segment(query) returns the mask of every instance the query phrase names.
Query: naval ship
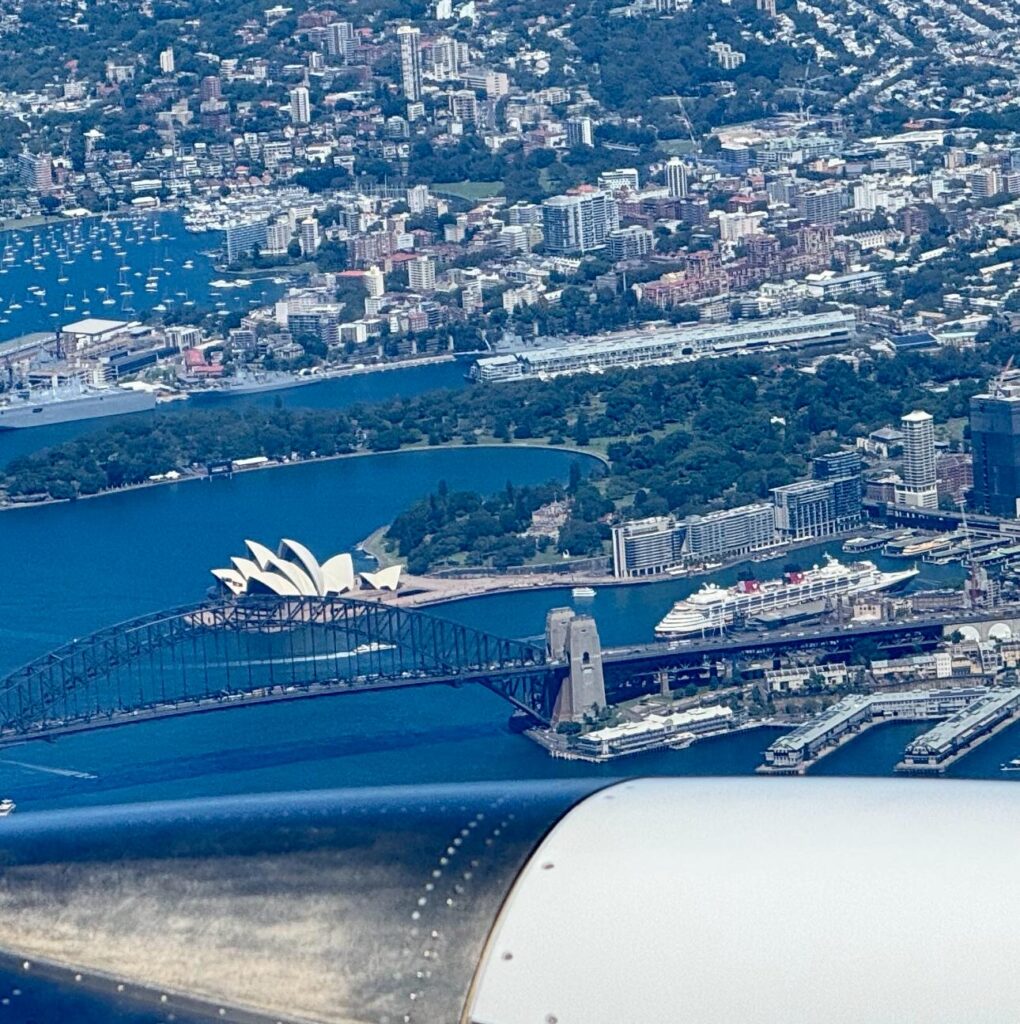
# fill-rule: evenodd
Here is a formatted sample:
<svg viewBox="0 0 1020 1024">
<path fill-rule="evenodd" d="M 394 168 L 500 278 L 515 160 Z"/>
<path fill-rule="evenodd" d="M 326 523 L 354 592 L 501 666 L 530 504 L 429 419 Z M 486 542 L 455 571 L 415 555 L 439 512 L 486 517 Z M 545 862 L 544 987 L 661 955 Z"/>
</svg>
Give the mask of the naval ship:
<svg viewBox="0 0 1020 1024">
<path fill-rule="evenodd" d="M 0 397 L 0 431 L 29 428 L 151 410 L 156 406 L 156 397 L 153 392 L 116 387 L 92 388 L 81 386 L 28 391 Z"/>
</svg>

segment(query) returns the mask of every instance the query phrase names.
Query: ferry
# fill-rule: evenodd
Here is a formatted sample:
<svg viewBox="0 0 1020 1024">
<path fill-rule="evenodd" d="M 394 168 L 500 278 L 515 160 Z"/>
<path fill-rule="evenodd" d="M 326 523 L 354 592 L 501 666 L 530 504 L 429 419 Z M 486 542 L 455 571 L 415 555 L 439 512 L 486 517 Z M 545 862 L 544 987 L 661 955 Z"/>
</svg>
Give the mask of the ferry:
<svg viewBox="0 0 1020 1024">
<path fill-rule="evenodd" d="M 593 598 L 596 596 L 596 592 L 594 588 L 587 586 L 573 587 L 571 593 L 573 598 Z"/>
<path fill-rule="evenodd" d="M 16 805 L 14 801 L 8 797 L 4 799 L 0 800 L 0 817 L 5 817 L 14 812 Z"/>
<path fill-rule="evenodd" d="M 686 599 L 676 603 L 654 629 L 658 639 L 672 639 L 717 632 L 732 624 L 735 620 L 763 612 L 794 607 L 828 598 L 891 589 L 917 576 L 919 570 L 915 568 L 894 572 L 882 572 L 871 561 L 861 561 L 848 566 L 827 555 L 825 564 L 803 572 L 790 572 L 781 578 L 764 581 L 744 580 L 729 589 L 710 582 Z"/>
</svg>

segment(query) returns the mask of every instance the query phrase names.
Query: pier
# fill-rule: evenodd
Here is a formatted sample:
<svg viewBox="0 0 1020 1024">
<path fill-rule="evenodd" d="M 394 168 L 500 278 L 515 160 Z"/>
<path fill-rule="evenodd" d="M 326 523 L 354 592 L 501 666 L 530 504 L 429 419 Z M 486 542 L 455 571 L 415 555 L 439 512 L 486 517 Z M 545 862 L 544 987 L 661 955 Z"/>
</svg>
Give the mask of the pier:
<svg viewBox="0 0 1020 1024">
<path fill-rule="evenodd" d="M 1020 705 L 1020 690 L 992 691 L 982 686 L 960 688 L 910 691 L 845 697 L 824 712 L 776 740 L 765 752 L 765 762 L 755 770 L 762 774 L 804 774 L 823 757 L 859 735 L 866 729 L 885 721 L 941 719 L 955 716 L 991 694 L 1007 693 L 1014 694 L 1014 706 Z"/>
<path fill-rule="evenodd" d="M 941 773 L 984 741 L 1012 724 L 1020 717 L 1020 687 L 992 691 L 970 703 L 910 743 L 906 748 L 902 761 L 896 765 L 896 771 L 919 774 Z"/>
</svg>

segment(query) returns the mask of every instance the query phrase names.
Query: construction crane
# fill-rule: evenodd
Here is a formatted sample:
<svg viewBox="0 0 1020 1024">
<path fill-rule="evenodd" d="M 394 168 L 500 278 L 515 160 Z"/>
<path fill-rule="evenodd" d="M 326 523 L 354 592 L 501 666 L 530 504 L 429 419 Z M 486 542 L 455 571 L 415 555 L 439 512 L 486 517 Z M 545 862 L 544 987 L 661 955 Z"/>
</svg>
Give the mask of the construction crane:
<svg viewBox="0 0 1020 1024">
<path fill-rule="evenodd" d="M 997 397 L 1004 397 L 1008 394 L 1006 380 L 1012 369 L 1015 355 L 1011 354 L 1002 370 L 990 381 L 992 394 Z"/>
</svg>

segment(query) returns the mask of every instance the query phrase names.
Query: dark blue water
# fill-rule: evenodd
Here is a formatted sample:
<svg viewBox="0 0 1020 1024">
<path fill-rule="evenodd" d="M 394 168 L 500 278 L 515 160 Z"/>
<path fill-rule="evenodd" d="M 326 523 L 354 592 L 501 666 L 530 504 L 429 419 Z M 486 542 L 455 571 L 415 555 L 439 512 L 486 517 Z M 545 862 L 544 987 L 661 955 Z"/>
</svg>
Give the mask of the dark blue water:
<svg viewBox="0 0 1020 1024">
<path fill-rule="evenodd" d="M 321 558 L 351 547 L 444 478 L 450 486 L 497 490 L 509 479 L 519 484 L 566 477 L 573 456 L 561 452 L 501 447 L 400 453 L 297 466 L 241 475 L 231 481 L 189 482 L 80 502 L 0 513 L 0 671 L 8 670 L 69 639 L 143 612 L 197 600 L 205 592 L 210 567 L 225 564 L 249 536 L 273 544 L 283 535 L 304 539 Z M 555 760 L 506 728 L 508 706 L 486 690 L 469 688 L 361 695 L 223 712 L 68 737 L 52 744 L 32 743 L 0 752 L 0 787 L 28 807 L 371 784 L 589 775 L 743 773 L 753 770 L 776 731 L 754 730 L 676 752 L 656 752 L 604 767 Z M 594 614 L 606 644 L 649 641 L 654 625 L 673 601 L 700 585 L 700 580 L 674 580 L 650 585 L 600 588 L 595 600 L 578 605 Z M 445 606 L 438 614 L 503 635 L 540 635 L 548 608 L 572 602 L 564 587 L 462 601 Z M 887 774 L 906 740 L 878 728 L 822 764 L 820 771 L 848 774 Z M 820 558 L 822 546 L 796 554 L 801 564 Z M 991 774 L 1015 752 L 992 754 Z M 717 574 L 724 582 L 740 575 L 733 569 Z M 933 569 L 933 584 L 953 570 Z M 756 567 L 761 576 L 782 566 L 778 565 Z M 1008 734 L 993 743 L 1009 746 Z"/>
<path fill-rule="evenodd" d="M 222 279 L 208 254 L 222 243 L 218 233 L 188 233 L 179 215 L 169 212 L 142 216 L 132 220 L 105 221 L 95 218 L 0 233 L 0 254 L 9 254 L 13 261 L 0 263 L 0 341 L 92 316 L 117 319 L 136 319 L 161 305 L 170 310 L 204 309 L 243 310 L 277 297 L 283 288 L 268 278 L 253 278 L 247 287 L 213 288 L 210 282 Z M 146 278 L 155 272 L 157 283 L 155 291 L 146 291 Z M 44 297 L 29 292 L 30 285 L 45 289 Z"/>
</svg>

